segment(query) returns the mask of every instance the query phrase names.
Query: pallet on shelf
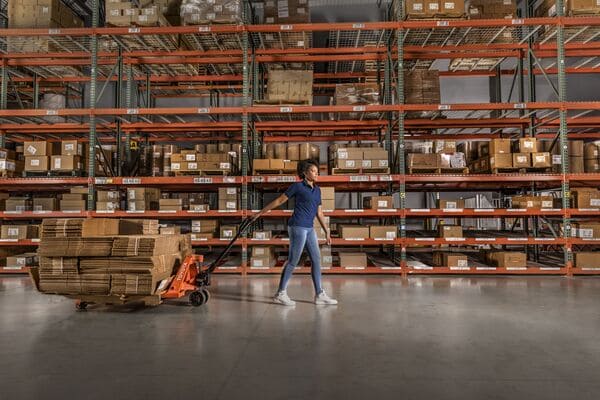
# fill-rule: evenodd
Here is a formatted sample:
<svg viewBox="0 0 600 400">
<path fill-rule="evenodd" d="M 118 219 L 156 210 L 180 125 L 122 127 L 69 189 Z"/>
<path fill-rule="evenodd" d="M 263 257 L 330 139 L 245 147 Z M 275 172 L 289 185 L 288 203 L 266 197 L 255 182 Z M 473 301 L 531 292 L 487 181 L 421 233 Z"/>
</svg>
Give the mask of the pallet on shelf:
<svg viewBox="0 0 600 400">
<path fill-rule="evenodd" d="M 174 171 L 174 175 L 177 176 L 230 176 L 232 172 L 219 169 L 206 169 L 208 170 L 188 171 Z"/>
<path fill-rule="evenodd" d="M 369 175 L 390 174 L 390 168 L 332 168 L 331 175 Z"/>
<path fill-rule="evenodd" d="M 253 171 L 253 175 L 259 176 L 264 175 L 281 175 L 285 176 L 290 175 L 296 175 L 297 171 L 294 169 L 254 169 Z"/>
<path fill-rule="evenodd" d="M 521 174 L 534 173 L 552 173 L 552 168 L 535 168 L 531 167 L 525 168 L 518 168 L 513 167 L 509 168 L 494 168 L 490 170 L 490 174 L 511 173 L 517 173 Z"/>
<path fill-rule="evenodd" d="M 448 174 L 469 174 L 469 168 L 408 168 L 408 174 L 435 174 L 439 175 Z"/>
</svg>

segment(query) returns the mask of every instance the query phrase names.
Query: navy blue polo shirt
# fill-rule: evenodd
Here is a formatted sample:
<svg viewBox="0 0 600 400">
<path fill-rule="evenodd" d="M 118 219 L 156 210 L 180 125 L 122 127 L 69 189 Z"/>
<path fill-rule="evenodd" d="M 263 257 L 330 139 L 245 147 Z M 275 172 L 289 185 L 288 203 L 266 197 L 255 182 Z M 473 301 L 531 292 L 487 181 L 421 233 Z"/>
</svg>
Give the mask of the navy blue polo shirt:
<svg viewBox="0 0 600 400">
<path fill-rule="evenodd" d="M 295 205 L 293 214 L 288 223 L 289 226 L 296 226 L 308 228 L 312 228 L 318 211 L 318 206 L 321 205 L 321 190 L 315 183 L 312 188 L 304 180 L 293 184 L 286 190 L 285 195 L 290 199 L 295 197 Z"/>
</svg>

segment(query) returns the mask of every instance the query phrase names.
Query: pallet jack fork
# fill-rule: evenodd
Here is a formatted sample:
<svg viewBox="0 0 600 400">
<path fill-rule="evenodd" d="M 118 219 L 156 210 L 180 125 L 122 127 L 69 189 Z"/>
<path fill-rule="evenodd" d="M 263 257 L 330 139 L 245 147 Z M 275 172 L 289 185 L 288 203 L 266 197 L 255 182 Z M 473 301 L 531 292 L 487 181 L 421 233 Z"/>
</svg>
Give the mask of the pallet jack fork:
<svg viewBox="0 0 600 400">
<path fill-rule="evenodd" d="M 216 259 L 208 267 L 203 268 L 202 263 L 205 258 L 201 255 L 190 255 L 186 257 L 165 291 L 161 293 L 161 299 L 173 299 L 185 297 L 189 292 L 189 300 L 192 305 L 197 307 L 207 303 L 210 298 L 210 293 L 207 288 L 211 282 L 211 275 L 231 249 L 238 238 L 251 226 L 254 221 L 252 218 L 246 218 L 239 226 L 236 234 Z"/>
</svg>

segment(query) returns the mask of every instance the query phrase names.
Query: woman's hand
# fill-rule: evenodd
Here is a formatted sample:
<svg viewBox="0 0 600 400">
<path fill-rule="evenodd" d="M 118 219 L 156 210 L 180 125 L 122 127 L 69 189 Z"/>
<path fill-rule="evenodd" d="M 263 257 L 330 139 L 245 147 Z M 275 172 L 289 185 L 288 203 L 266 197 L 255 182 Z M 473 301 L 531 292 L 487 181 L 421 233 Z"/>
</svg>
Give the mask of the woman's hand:
<svg viewBox="0 0 600 400">
<path fill-rule="evenodd" d="M 329 246 L 331 246 L 331 241 L 332 243 L 331 237 L 331 233 L 329 229 L 327 229 L 326 234 L 326 244 Z"/>
</svg>

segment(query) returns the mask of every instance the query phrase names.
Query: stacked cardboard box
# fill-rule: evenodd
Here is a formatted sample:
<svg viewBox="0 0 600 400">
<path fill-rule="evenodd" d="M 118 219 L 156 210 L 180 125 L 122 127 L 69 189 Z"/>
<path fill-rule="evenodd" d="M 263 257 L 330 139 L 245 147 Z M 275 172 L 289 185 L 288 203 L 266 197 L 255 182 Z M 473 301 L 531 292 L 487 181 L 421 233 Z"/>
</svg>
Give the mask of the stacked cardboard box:
<svg viewBox="0 0 600 400">
<path fill-rule="evenodd" d="M 335 93 L 332 100 L 334 105 L 346 106 L 350 105 L 355 106 L 376 105 L 380 104 L 380 94 L 379 85 L 375 83 L 356 83 L 352 84 L 336 84 Z M 370 113 L 362 114 L 358 112 L 353 112 L 349 113 L 342 113 L 338 118 L 345 119 L 366 119 L 377 118 L 378 113 Z M 330 119 L 337 119 L 337 114 L 331 114 Z"/>
<path fill-rule="evenodd" d="M 369 226 L 369 238 L 377 240 L 395 240 L 397 237 L 398 227 L 395 225 L 391 225 L 387 226 Z"/>
<path fill-rule="evenodd" d="M 238 209 L 239 202 L 240 198 L 240 193 L 239 188 L 235 187 L 225 187 L 223 188 L 219 188 L 218 195 L 219 206 L 218 209 L 221 210 L 234 211 Z"/>
<path fill-rule="evenodd" d="M 77 140 L 70 141 L 61 141 L 61 155 L 51 155 L 50 170 L 58 172 L 73 172 L 80 171 L 82 168 L 81 156 L 83 155 L 83 150 L 81 145 Z"/>
<path fill-rule="evenodd" d="M 321 193 L 321 206 L 323 211 L 332 211 L 336 209 L 335 202 L 335 187 L 320 187 Z"/>
<path fill-rule="evenodd" d="M 355 225 L 345 224 L 338 225 L 338 230 L 342 238 L 348 240 L 361 240 L 366 239 L 370 237 L 370 230 L 368 226 Z"/>
<path fill-rule="evenodd" d="M 569 140 L 567 143 L 568 147 L 569 165 L 569 171 L 573 173 L 583 173 L 585 170 L 585 145 L 583 140 Z M 560 149 L 560 142 L 555 142 L 553 147 L 551 147 L 553 141 L 543 141 L 543 151 L 551 152 L 553 171 L 558 173 L 562 173 L 562 157 Z M 594 150 L 588 149 L 589 152 Z"/>
<path fill-rule="evenodd" d="M 86 200 L 88 193 L 88 187 L 74 187 L 70 189 L 70 193 L 61 195 L 60 206 L 60 211 L 74 212 L 79 211 L 86 211 Z"/>
<path fill-rule="evenodd" d="M 34 198 L 33 201 L 33 211 L 36 212 L 48 212 L 57 210 L 57 199 L 55 198 Z"/>
<path fill-rule="evenodd" d="M 596 173 L 600 172 L 600 149 L 597 143 L 593 142 L 594 143 L 586 143 L 584 147 L 584 171 L 587 173 Z"/>
<path fill-rule="evenodd" d="M 466 255 L 458 253 L 440 252 L 435 252 L 433 256 L 433 262 L 434 266 L 438 266 L 450 268 L 464 268 L 468 267 L 468 259 Z"/>
<path fill-rule="evenodd" d="M 509 19 L 517 17 L 517 6 L 515 0 L 470 0 L 467 9 L 467 14 L 470 19 L 500 19 L 507 18 Z"/>
<path fill-rule="evenodd" d="M 42 141 L 36 141 L 32 142 L 24 142 L 25 166 L 24 170 L 27 172 L 45 172 L 49 170 L 50 157 L 54 154 L 53 146 L 50 142 Z"/>
<path fill-rule="evenodd" d="M 242 16 L 243 4 L 241 0 L 216 0 L 212 1 L 196 0 L 182 0 L 180 12 L 181 20 L 182 25 L 191 25 L 217 23 L 232 24 L 239 24 L 243 22 Z"/>
<path fill-rule="evenodd" d="M 265 0 L 264 5 L 264 20 L 266 24 L 289 24 L 310 23 L 310 12 L 308 0 Z"/>
<path fill-rule="evenodd" d="M 269 159 L 253 159 L 253 173 L 256 174 L 264 173 L 266 172 L 274 174 L 296 174 L 298 166 L 298 162 L 284 159 L 271 158 Z"/>
<path fill-rule="evenodd" d="M 165 199 L 160 199 L 159 202 L 159 210 L 162 211 L 182 211 L 183 209 L 183 203 L 182 199 L 178 198 L 169 198 Z"/>
<path fill-rule="evenodd" d="M 570 205 L 574 208 L 582 209 L 599 208 L 600 206 L 600 191 L 595 188 L 572 188 L 571 191 L 572 204 Z"/>
<path fill-rule="evenodd" d="M 191 223 L 192 240 L 203 240 L 210 239 L 214 238 L 219 228 L 219 221 L 211 219 L 204 219 L 200 220 L 192 220 Z"/>
<path fill-rule="evenodd" d="M 339 253 L 340 263 L 340 267 L 348 269 L 363 269 L 367 267 L 367 255 L 364 253 L 350 253 L 342 252 Z"/>
<path fill-rule="evenodd" d="M 268 77 L 266 97 L 261 102 L 265 104 L 285 104 L 312 105 L 313 99 L 313 70 L 277 70 L 273 69 L 269 71 Z"/>
<path fill-rule="evenodd" d="M 186 173 L 208 171 L 221 171 L 227 174 L 236 172 L 237 158 L 238 151 L 208 152 L 199 152 L 194 149 L 190 150 L 180 150 L 182 151 L 170 154 L 170 170 L 174 173 Z"/>
<path fill-rule="evenodd" d="M 159 206 L 159 201 L 161 193 L 160 189 L 156 188 L 142 187 L 137 188 L 127 188 L 128 211 L 132 211 L 135 212 L 140 211 L 157 210 Z"/>
<path fill-rule="evenodd" d="M 12 177 L 21 174 L 24 168 L 24 164 L 23 160 L 19 160 L 15 151 L 6 149 L 0 148 L 0 177 Z"/>
<path fill-rule="evenodd" d="M 438 208 L 443 210 L 447 210 L 464 209 L 465 207 L 465 201 L 462 199 L 453 200 L 439 199 L 438 202 Z"/>
<path fill-rule="evenodd" d="M 363 199 L 363 207 L 367 209 L 393 209 L 394 207 L 393 196 L 371 196 Z"/>
<path fill-rule="evenodd" d="M 14 268 L 33 267 L 38 265 L 38 258 L 37 253 L 26 253 L 22 254 L 11 256 L 6 257 L 6 268 Z"/>
<path fill-rule="evenodd" d="M 96 211 L 117 211 L 121 209 L 120 202 L 120 192 L 116 190 L 98 190 L 97 193 Z"/>
<path fill-rule="evenodd" d="M 329 164 L 332 174 L 334 168 L 343 169 L 361 169 L 365 171 L 387 169 L 389 166 L 388 157 L 388 153 L 385 149 L 378 147 L 350 147 L 336 144 L 329 146 Z"/>
<path fill-rule="evenodd" d="M 513 196 L 511 200 L 512 208 L 522 209 L 531 208 L 552 208 L 554 203 L 554 198 L 551 196 Z"/>
<path fill-rule="evenodd" d="M 84 219 L 53 219 L 44 219 L 41 226 L 41 238 L 71 237 L 80 237 L 82 233 Z"/>
<path fill-rule="evenodd" d="M 552 167 L 552 157 L 549 152 L 538 152 L 538 143 L 536 138 L 522 138 L 514 142 L 509 139 L 492 139 L 488 142 L 480 143 L 478 149 L 479 159 L 473 162 L 471 166 L 475 172 L 487 172 L 501 169 L 536 168 L 547 169 Z"/>
<path fill-rule="evenodd" d="M 59 0 L 10 0 L 8 3 L 7 13 L 8 17 L 8 27 L 17 29 L 28 28 L 80 28 L 84 26 L 83 22 L 79 17 L 75 15 L 71 9 Z M 29 36 L 27 37 L 11 37 L 7 38 L 9 52 L 30 52 L 53 51 L 63 51 L 60 45 L 55 41 L 50 40 L 48 36 Z"/>
<path fill-rule="evenodd" d="M 417 69 L 404 72 L 405 90 L 405 104 L 439 104 L 441 101 L 440 88 L 439 71 L 426 69 Z M 428 118 L 436 114 L 429 111 L 409 112 L 409 118 Z"/>
<path fill-rule="evenodd" d="M 590 222 L 572 222 L 572 229 L 571 236 L 576 237 L 583 239 L 600 239 L 600 223 Z"/>
<path fill-rule="evenodd" d="M 269 246 L 252 246 L 252 256 L 250 262 L 250 268 L 269 268 L 273 267 L 276 263 L 276 256 L 273 247 Z"/>
<path fill-rule="evenodd" d="M 220 228 L 220 238 L 223 239 L 232 240 L 237 234 L 237 230 L 238 226 L 236 225 L 221 225 Z"/>
<path fill-rule="evenodd" d="M 10 197 L 5 200 L 5 205 L 4 210 L 10 212 L 23 212 L 32 210 L 32 202 L 30 198 L 24 197 Z"/>
<path fill-rule="evenodd" d="M 438 228 L 438 237 L 443 238 L 462 238 L 463 236 L 463 231 L 461 226 L 455 225 L 439 225 Z"/>
<path fill-rule="evenodd" d="M 254 231 L 252 235 L 252 239 L 256 240 L 260 240 L 263 241 L 272 239 L 273 237 L 272 231 L 260 230 L 256 230 L 258 231 Z"/>
<path fill-rule="evenodd" d="M 525 253 L 517 252 L 499 251 L 486 252 L 486 258 L 489 263 L 494 266 L 502 268 L 522 268 L 527 267 L 527 257 Z"/>
<path fill-rule="evenodd" d="M 115 0 L 106 0 L 105 5 L 106 24 L 116 26 L 127 26 L 134 25 L 145 26 L 168 25 L 166 18 L 162 15 L 168 10 L 168 2 L 164 1 L 153 1 L 143 2 L 138 5 L 129 1 Z"/>
</svg>

